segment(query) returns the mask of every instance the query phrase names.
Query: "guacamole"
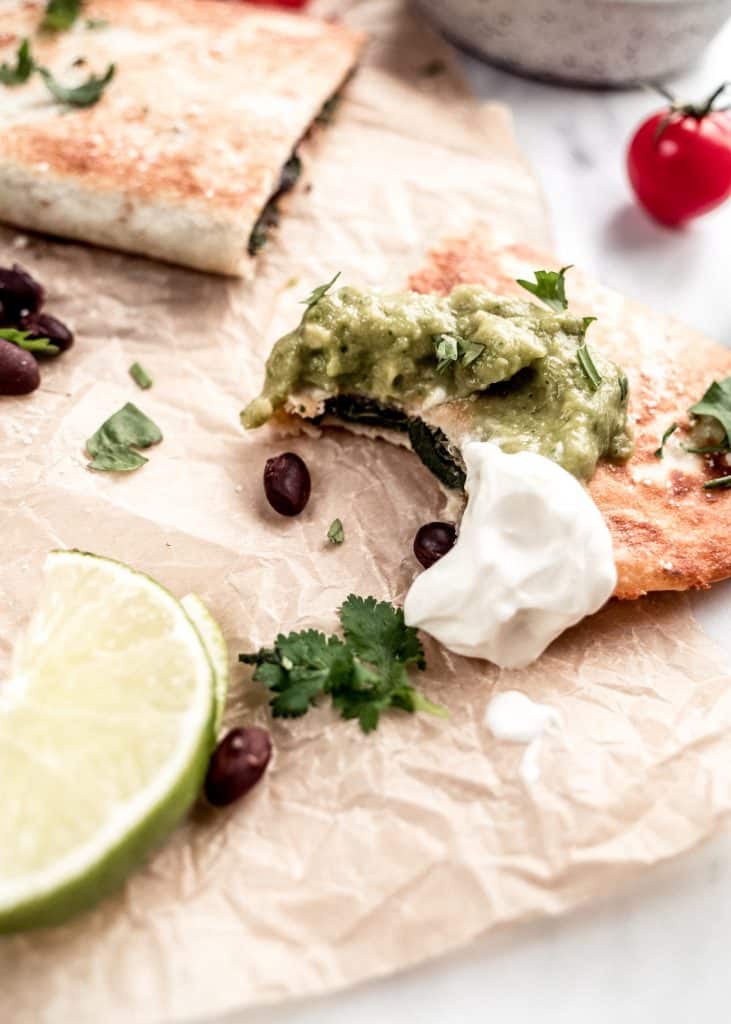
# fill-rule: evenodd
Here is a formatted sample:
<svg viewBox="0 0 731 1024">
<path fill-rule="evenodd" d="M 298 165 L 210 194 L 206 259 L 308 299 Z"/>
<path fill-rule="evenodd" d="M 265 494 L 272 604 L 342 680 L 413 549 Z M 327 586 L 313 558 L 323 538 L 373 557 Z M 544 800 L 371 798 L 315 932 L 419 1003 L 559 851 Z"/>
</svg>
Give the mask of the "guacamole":
<svg viewBox="0 0 731 1024">
<path fill-rule="evenodd" d="M 467 440 L 492 440 L 507 452 L 530 450 L 551 458 L 580 479 L 590 479 L 600 458 L 625 460 L 633 447 L 627 425 L 627 386 L 623 371 L 589 345 L 591 374 L 584 362 L 586 322 L 568 313 L 556 313 L 520 299 L 499 297 L 479 286 L 461 284 L 447 297 L 411 292 L 389 294 L 346 287 L 322 296 L 309 306 L 297 328 L 277 342 L 268 358 L 263 392 L 241 414 L 245 428 L 259 427 L 281 407 L 316 420 L 325 414 L 408 432 L 416 451 L 429 464 L 414 439 L 428 433 L 430 446 L 443 446 L 445 459 L 460 464 L 459 447 Z M 446 483 L 459 487 L 461 470 Z"/>
</svg>

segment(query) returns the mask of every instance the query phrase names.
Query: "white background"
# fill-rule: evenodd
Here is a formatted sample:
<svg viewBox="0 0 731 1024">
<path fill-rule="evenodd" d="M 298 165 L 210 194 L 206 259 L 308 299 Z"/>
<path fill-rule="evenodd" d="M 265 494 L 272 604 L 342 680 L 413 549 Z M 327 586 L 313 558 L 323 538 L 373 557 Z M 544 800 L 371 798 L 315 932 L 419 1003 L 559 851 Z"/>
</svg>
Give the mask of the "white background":
<svg viewBox="0 0 731 1024">
<path fill-rule="evenodd" d="M 731 841 L 728 837 L 679 863 L 652 873 L 611 901 L 566 918 L 513 929 L 490 937 L 453 956 L 328 999 L 228 1018 L 241 1024 L 519 1024 L 536 1021 L 546 1024 L 724 1024 L 731 1019 Z M 679 318 L 731 346 L 731 205 L 682 233 L 656 227 L 634 206 L 624 174 L 623 153 L 632 128 L 658 104 L 643 91 L 610 93 L 554 87 L 521 79 L 464 58 L 469 77 L 480 96 L 503 100 L 512 107 L 519 139 L 534 164 L 549 200 L 561 259 L 581 265 L 609 285 Z M 712 48 L 702 66 L 672 84 L 679 94 L 698 100 L 731 74 L 731 24 Z M 696 599 L 696 609 L 705 627 L 731 653 L 731 584 Z"/>
</svg>

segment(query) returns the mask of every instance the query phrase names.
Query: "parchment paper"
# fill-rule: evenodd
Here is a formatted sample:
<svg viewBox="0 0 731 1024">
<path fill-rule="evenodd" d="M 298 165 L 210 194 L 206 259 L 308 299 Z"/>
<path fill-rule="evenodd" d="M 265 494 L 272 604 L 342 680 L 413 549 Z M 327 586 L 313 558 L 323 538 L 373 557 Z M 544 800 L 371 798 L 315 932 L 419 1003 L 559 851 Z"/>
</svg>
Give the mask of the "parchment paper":
<svg viewBox="0 0 731 1024">
<path fill-rule="evenodd" d="M 731 685 L 716 652 L 693 624 L 684 598 L 660 598 L 611 607 L 562 638 L 532 669 L 511 674 L 451 656 L 428 641 L 424 690 L 451 710 L 451 720 L 392 714 L 370 738 L 322 708 L 295 722 L 270 722 L 264 693 L 236 666 L 226 722 L 257 721 L 271 728 L 276 754 L 265 779 L 246 800 L 224 812 L 199 808 L 121 894 L 64 928 L 0 941 L 0 1018 L 14 1023 L 181 1020 L 345 986 L 450 950 L 499 923 L 564 912 L 635 871 L 689 848 L 715 830 L 731 806 Z M 54 546 L 76 546 L 120 558 L 154 575 L 180 595 L 194 589 L 207 601 L 224 628 L 232 655 L 270 641 L 280 629 L 335 626 L 337 607 L 350 591 L 400 601 L 417 569 L 409 550 L 417 526 L 438 516 L 444 499 L 414 455 L 332 431 L 320 440 L 277 441 L 267 430 L 244 436 L 237 423 L 240 406 L 257 390 L 270 343 L 301 314 L 297 301 L 340 268 L 347 282 L 403 283 L 427 244 L 483 218 L 498 240 L 510 235 L 545 246 L 546 230 L 540 197 L 517 152 L 503 110 L 478 108 L 449 74 L 424 79 L 414 72 L 442 51 L 388 0 L 347 4 L 351 18 L 385 33 L 349 94 L 336 126 L 310 145 L 309 191 L 300 191 L 253 287 L 72 245 L 0 235 L 1 263 L 17 257 L 49 287 L 48 309 L 75 325 L 79 342 L 70 353 L 46 367 L 40 393 L 0 405 L 1 667 L 36 598 L 44 554 Z M 518 771 L 524 748 L 494 741 L 482 723 L 486 703 L 498 688 L 516 688 L 560 711 L 564 726 L 540 748 L 540 781 L 527 788 Z M 83 442 L 118 406 L 132 399 L 160 425 L 166 437 L 142 470 L 127 477 L 86 471 Z M 313 496 L 304 514 L 291 522 L 277 517 L 264 502 L 260 478 L 265 459 L 285 447 L 301 452 L 312 470 Z M 149 393 L 136 390 L 126 371 L 138 359 L 157 381 Z M 336 515 L 343 520 L 347 539 L 340 549 L 325 544 L 326 528 Z"/>
</svg>

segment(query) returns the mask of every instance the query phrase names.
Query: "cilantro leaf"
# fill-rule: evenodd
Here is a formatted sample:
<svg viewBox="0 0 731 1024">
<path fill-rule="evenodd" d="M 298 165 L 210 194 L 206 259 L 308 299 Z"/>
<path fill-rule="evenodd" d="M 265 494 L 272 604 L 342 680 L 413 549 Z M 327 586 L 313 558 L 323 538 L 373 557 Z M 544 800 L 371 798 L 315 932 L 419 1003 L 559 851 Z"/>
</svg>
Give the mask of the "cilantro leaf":
<svg viewBox="0 0 731 1024">
<path fill-rule="evenodd" d="M 157 425 L 132 403 L 128 403 L 104 423 L 86 443 L 86 450 L 90 458 L 89 468 L 98 471 L 126 472 L 134 470 L 145 464 L 148 460 L 134 449 L 149 447 L 161 441 L 163 437 Z"/>
<path fill-rule="evenodd" d="M 565 274 L 573 265 L 567 265 L 557 272 L 542 270 L 534 270 L 535 283 L 524 279 L 517 279 L 517 283 L 523 288 L 540 299 L 555 312 L 565 311 L 568 307 L 568 302 L 565 289 Z"/>
<path fill-rule="evenodd" d="M 659 447 L 654 452 L 654 457 L 661 459 L 663 458 L 665 444 L 671 435 L 677 430 L 679 425 L 677 422 L 673 422 L 663 433 Z"/>
<path fill-rule="evenodd" d="M 29 40 L 25 38 L 20 44 L 16 56 L 16 62 L 14 67 L 6 63 L 0 64 L 0 84 L 8 86 L 15 86 L 25 83 L 35 71 L 36 65 L 31 53 Z"/>
<path fill-rule="evenodd" d="M 138 362 L 134 362 L 129 368 L 128 372 L 139 388 L 145 390 L 152 387 L 154 382 L 142 365 Z"/>
<path fill-rule="evenodd" d="M 352 655 L 338 637 L 328 637 L 312 629 L 304 632 L 278 636 L 273 649 L 264 649 L 254 654 L 243 654 L 238 657 L 241 662 L 257 664 L 253 679 L 265 684 L 275 695 L 269 703 L 274 717 L 298 717 L 305 714 L 321 694 L 328 692 L 341 681 L 352 673 Z"/>
<path fill-rule="evenodd" d="M 731 376 L 720 381 L 714 381 L 706 391 L 701 400 L 690 407 L 689 412 L 697 416 L 710 416 L 719 422 L 724 431 L 727 445 L 731 443 Z"/>
<path fill-rule="evenodd" d="M 59 354 L 60 348 L 54 344 L 47 337 L 35 338 L 31 337 L 29 332 L 10 328 L 2 328 L 0 331 L 0 339 L 7 341 L 28 352 L 46 354 L 44 355 L 54 356 Z"/>
<path fill-rule="evenodd" d="M 346 640 L 312 630 L 277 636 L 274 647 L 251 654 L 240 654 L 239 661 L 256 666 L 253 678 L 273 691 L 270 706 L 274 717 L 295 717 L 305 714 L 321 695 L 329 694 L 334 708 L 346 719 L 357 719 L 363 732 L 368 733 L 377 727 L 382 713 L 391 707 L 411 712 L 422 711 L 443 716 L 448 712 L 417 692 L 409 681 L 408 667 L 414 665 L 421 669 L 425 668 L 424 653 L 415 629 L 405 626 L 403 611 L 371 597 L 363 598 L 350 595 L 341 608 L 340 616 Z"/>
<path fill-rule="evenodd" d="M 67 87 L 58 82 L 49 70 L 43 67 L 38 67 L 38 71 L 50 93 L 60 102 L 79 108 L 87 108 L 96 104 L 101 98 L 106 88 L 115 76 L 116 66 L 111 63 L 103 76 L 90 75 L 88 79 L 80 85 L 75 87 Z"/>
<path fill-rule="evenodd" d="M 484 344 L 448 334 L 439 334 L 432 337 L 438 362 L 436 369 L 438 373 L 442 373 L 459 360 L 466 368 L 478 359 L 486 349 Z"/>
<path fill-rule="evenodd" d="M 420 670 L 425 668 L 424 652 L 415 628 L 405 626 L 403 610 L 395 607 L 386 602 L 378 602 L 372 597 L 363 598 L 350 594 L 339 612 L 346 640 L 360 659 L 381 667 L 387 666 L 391 660 L 407 665 L 414 663 Z"/>
<path fill-rule="evenodd" d="M 437 369 L 438 374 L 446 371 L 451 364 L 456 362 L 459 356 L 458 341 L 456 337 L 446 334 L 441 334 L 434 337 L 435 352 L 438 360 Z"/>
<path fill-rule="evenodd" d="M 81 12 L 84 0 L 48 0 L 40 27 L 44 31 L 55 32 L 68 30 L 72 27 Z"/>
<path fill-rule="evenodd" d="M 345 538 L 344 530 L 342 522 L 339 518 L 335 518 L 331 524 L 327 532 L 327 538 L 330 543 L 334 545 L 339 545 L 343 543 Z"/>
<path fill-rule="evenodd" d="M 301 301 L 307 308 L 306 312 L 315 306 L 330 290 L 341 275 L 341 270 L 335 274 L 335 276 L 327 283 L 316 287 L 307 298 Z"/>
<path fill-rule="evenodd" d="M 466 367 L 470 365 L 478 359 L 483 353 L 485 349 L 485 345 L 481 343 L 468 340 L 460 339 L 459 346 L 462 364 Z"/>
<path fill-rule="evenodd" d="M 577 361 L 583 373 L 587 380 L 592 391 L 597 391 L 599 388 L 603 379 L 597 368 L 585 339 L 586 333 L 589 327 L 598 318 L 591 316 L 587 316 L 582 319 L 582 327 L 581 340 L 577 350 Z"/>
</svg>

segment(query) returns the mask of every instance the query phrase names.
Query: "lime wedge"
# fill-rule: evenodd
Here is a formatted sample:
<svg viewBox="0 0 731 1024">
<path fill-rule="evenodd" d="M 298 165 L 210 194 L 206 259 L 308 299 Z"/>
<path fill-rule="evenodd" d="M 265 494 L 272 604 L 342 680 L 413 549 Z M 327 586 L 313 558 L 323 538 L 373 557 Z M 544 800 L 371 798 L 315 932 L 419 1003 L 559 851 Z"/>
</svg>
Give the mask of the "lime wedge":
<svg viewBox="0 0 731 1024">
<path fill-rule="evenodd" d="M 218 734 L 225 707 L 229 681 L 229 661 L 227 645 L 220 627 L 201 598 L 195 594 L 188 594 L 181 601 L 183 607 L 197 629 L 207 651 L 214 673 L 214 688 L 216 707 L 214 723 L 214 733 Z"/>
<path fill-rule="evenodd" d="M 204 643 L 179 602 L 154 580 L 117 562 L 76 551 L 58 551 L 48 555 L 41 601 L 16 652 L 10 680 L 0 686 L 0 801 L 4 819 L 0 849 L 0 933 L 57 923 L 98 900 L 118 884 L 174 826 L 194 800 L 200 788 L 213 742 L 214 674 Z"/>
</svg>

